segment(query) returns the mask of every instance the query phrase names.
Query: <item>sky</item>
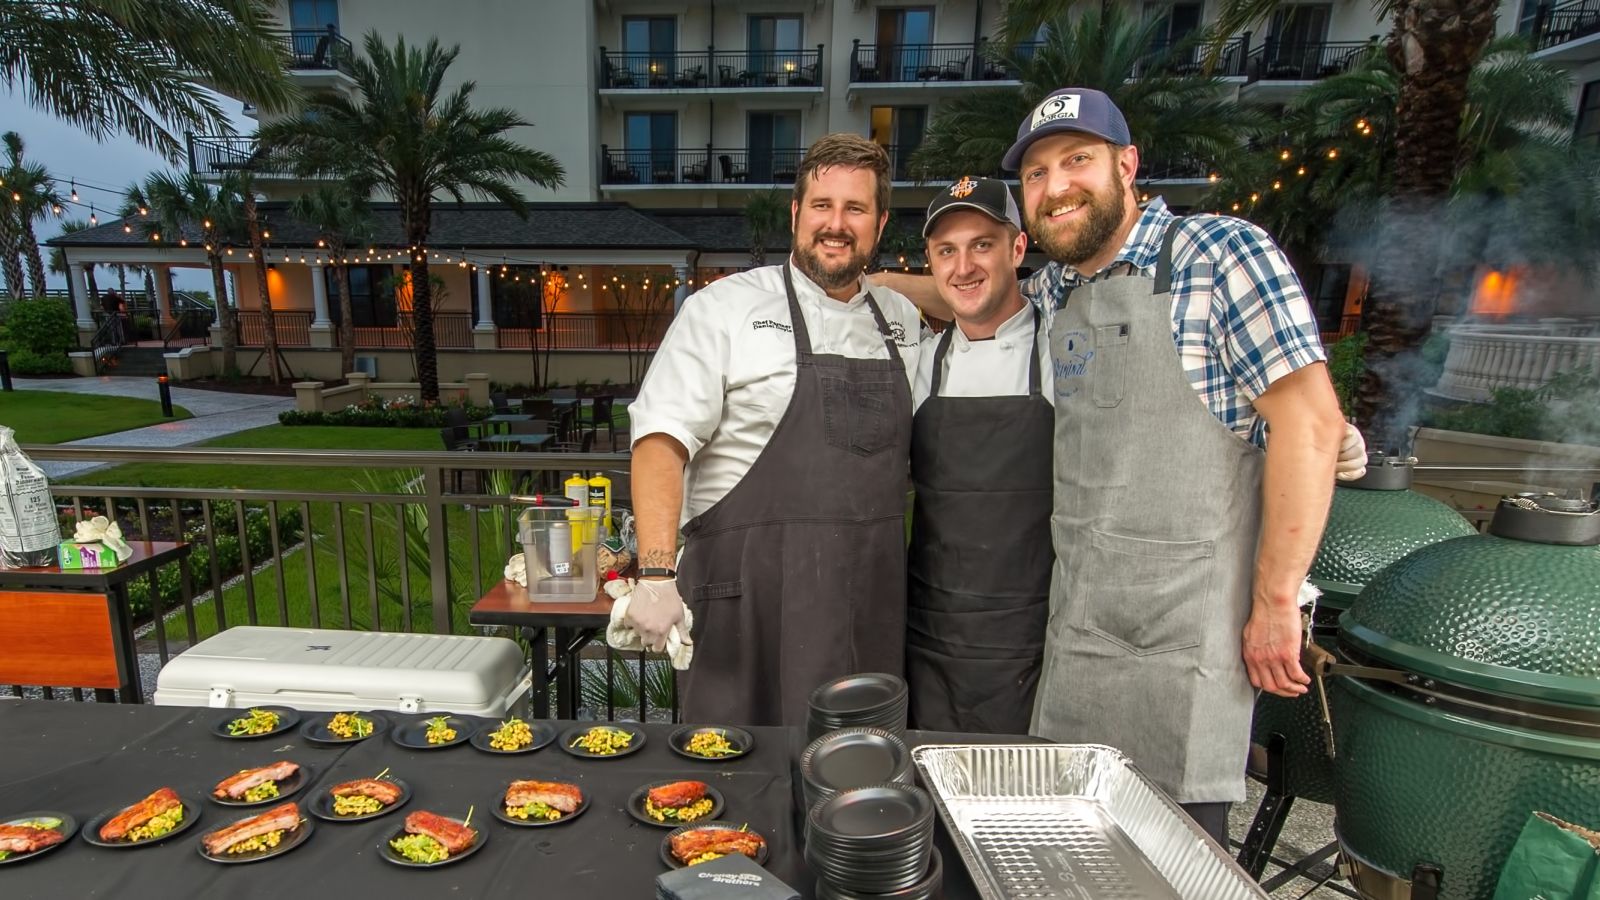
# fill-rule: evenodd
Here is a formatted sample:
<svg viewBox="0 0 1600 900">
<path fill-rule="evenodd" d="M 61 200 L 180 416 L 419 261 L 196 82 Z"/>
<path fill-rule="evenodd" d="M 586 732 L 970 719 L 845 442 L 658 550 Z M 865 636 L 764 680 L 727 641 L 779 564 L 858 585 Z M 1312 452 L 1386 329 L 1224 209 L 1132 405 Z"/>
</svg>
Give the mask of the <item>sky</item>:
<svg viewBox="0 0 1600 900">
<path fill-rule="evenodd" d="M 83 131 L 40 110 L 34 109 L 17 93 L 0 91 L 0 131 L 16 131 L 24 140 L 25 158 L 45 165 L 58 181 L 58 193 L 70 198 L 71 182 L 75 178 L 81 206 L 67 206 L 62 217 L 87 220 L 91 212 L 86 204 L 93 204 L 101 222 L 114 217 L 126 188 L 151 172 L 173 168 L 156 153 L 125 137 L 113 137 L 100 144 Z M 178 288 L 210 290 L 211 279 L 203 269 L 175 269 L 175 283 Z M 235 129 L 246 134 L 254 132 L 255 121 L 243 116 L 241 103 L 226 97 L 214 96 L 233 120 Z M 35 222 L 36 232 L 41 243 L 58 234 L 60 221 L 52 216 Z M 113 285 L 115 276 L 102 269 L 96 276 L 102 289 Z M 47 273 L 51 288 L 66 287 L 64 277 Z M 142 288 L 142 282 L 129 281 L 132 289 Z"/>
</svg>

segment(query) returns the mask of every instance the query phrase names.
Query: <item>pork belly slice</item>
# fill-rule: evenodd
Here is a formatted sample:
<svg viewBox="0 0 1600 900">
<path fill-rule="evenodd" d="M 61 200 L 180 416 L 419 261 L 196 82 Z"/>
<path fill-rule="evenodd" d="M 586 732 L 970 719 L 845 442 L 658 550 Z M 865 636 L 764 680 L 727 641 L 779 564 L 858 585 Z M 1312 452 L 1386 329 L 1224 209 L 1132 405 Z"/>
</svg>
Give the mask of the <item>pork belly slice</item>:
<svg viewBox="0 0 1600 900">
<path fill-rule="evenodd" d="M 299 770 L 299 764 L 286 760 L 268 766 L 245 770 L 220 782 L 212 793 L 218 798 L 241 799 L 249 790 L 269 781 L 276 782 L 285 780 Z"/>
<path fill-rule="evenodd" d="M 402 792 L 399 786 L 392 782 L 374 779 L 358 779 L 336 785 L 330 789 L 330 794 L 336 797 L 353 796 L 364 796 L 373 798 L 387 806 L 399 800 Z"/>
<path fill-rule="evenodd" d="M 408 815 L 405 821 L 405 832 L 425 835 L 440 843 L 448 853 L 455 854 L 463 851 L 475 843 L 476 831 L 456 821 L 428 811 L 417 811 Z"/>
<path fill-rule="evenodd" d="M 575 786 L 570 784 L 529 780 L 519 780 L 511 783 L 505 796 L 505 806 L 512 808 L 519 808 L 537 802 L 542 802 L 553 809 L 566 813 L 575 812 L 582 802 L 582 792 Z"/>
<path fill-rule="evenodd" d="M 0 851 L 15 853 L 31 853 L 61 842 L 66 838 L 57 830 L 20 825 L 0 825 Z"/>
<path fill-rule="evenodd" d="M 275 807 L 262 814 L 233 824 L 206 835 L 202 840 L 207 852 L 217 856 L 236 843 L 276 831 L 289 831 L 297 828 L 300 822 L 300 811 L 297 803 L 291 801 Z"/>
<path fill-rule="evenodd" d="M 681 781 L 649 789 L 648 801 L 657 808 L 677 808 L 691 805 L 705 797 L 708 787 L 704 782 L 694 781 Z"/>
<path fill-rule="evenodd" d="M 155 817 L 181 806 L 182 802 L 178 795 L 170 788 L 164 787 L 157 790 L 139 802 L 127 808 L 104 824 L 100 830 L 100 838 L 105 841 L 121 840 L 130 831 L 146 823 Z"/>
</svg>

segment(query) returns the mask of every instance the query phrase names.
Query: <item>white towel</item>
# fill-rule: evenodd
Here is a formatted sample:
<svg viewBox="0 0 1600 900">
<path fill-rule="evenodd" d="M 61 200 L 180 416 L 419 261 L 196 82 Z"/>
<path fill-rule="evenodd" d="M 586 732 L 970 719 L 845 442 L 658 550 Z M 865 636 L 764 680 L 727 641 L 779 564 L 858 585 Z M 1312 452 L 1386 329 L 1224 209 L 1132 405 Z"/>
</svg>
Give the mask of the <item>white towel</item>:
<svg viewBox="0 0 1600 900">
<path fill-rule="evenodd" d="M 615 600 L 605 634 L 608 645 L 618 650 L 637 651 L 645 649 L 639 635 L 628 625 L 626 617 L 634 583 L 632 579 L 619 579 L 607 582 L 604 589 Z M 693 656 L 693 645 L 688 636 L 692 627 L 692 613 L 685 607 L 682 623 L 672 626 L 668 634 L 666 654 L 670 659 L 673 668 L 682 671 L 688 669 Z"/>
</svg>

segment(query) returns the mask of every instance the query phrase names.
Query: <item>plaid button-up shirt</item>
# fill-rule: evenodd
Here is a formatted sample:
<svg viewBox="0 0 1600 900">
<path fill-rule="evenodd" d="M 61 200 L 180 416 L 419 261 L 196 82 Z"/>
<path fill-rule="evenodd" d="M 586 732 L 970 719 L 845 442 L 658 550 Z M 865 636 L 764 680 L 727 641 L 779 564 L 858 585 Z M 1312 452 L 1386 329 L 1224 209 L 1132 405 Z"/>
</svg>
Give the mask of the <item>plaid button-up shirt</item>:
<svg viewBox="0 0 1600 900">
<path fill-rule="evenodd" d="M 1297 276 L 1285 255 L 1262 229 L 1240 219 L 1210 215 L 1183 217 L 1173 248 L 1172 316 L 1175 345 L 1186 376 L 1209 410 L 1231 431 L 1262 446 L 1266 427 L 1252 404 L 1274 381 L 1302 367 L 1326 359 L 1312 310 Z M 1160 197 L 1150 201 L 1113 263 L 1087 277 L 1068 266 L 1053 262 L 1021 282 L 1022 295 L 1042 310 L 1047 324 L 1075 285 L 1134 270 L 1148 277 L 1154 275 L 1164 234 L 1174 217 Z"/>
</svg>

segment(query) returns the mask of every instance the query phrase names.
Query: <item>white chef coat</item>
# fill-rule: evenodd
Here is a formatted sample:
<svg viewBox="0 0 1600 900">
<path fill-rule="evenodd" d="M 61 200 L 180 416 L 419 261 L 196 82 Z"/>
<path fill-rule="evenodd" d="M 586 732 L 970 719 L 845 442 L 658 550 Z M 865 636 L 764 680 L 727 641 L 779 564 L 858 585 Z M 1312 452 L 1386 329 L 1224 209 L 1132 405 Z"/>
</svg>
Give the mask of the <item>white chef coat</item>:
<svg viewBox="0 0 1600 900">
<path fill-rule="evenodd" d="M 1041 319 L 1037 341 L 1032 341 L 1034 307 L 1025 303 L 1023 308 L 1000 325 L 993 339 L 974 341 L 968 339 L 955 322 L 949 325 L 956 330 L 944 360 L 944 370 L 939 392 L 943 397 L 976 397 L 1024 395 L 1028 393 L 1029 363 L 1027 353 L 1031 345 L 1038 357 L 1042 384 L 1048 386 L 1051 361 L 1047 326 Z M 931 394 L 934 361 L 938 344 L 943 335 L 928 333 L 924 338 L 913 394 L 914 405 L 918 408 Z M 1042 389 L 1043 396 L 1053 405 L 1053 391 Z"/>
<path fill-rule="evenodd" d="M 794 339 L 780 265 L 753 269 L 718 280 L 687 298 L 664 336 L 629 412 L 634 441 L 657 432 L 678 440 L 688 451 L 690 459 L 685 475 L 683 522 L 691 520 L 725 496 L 753 465 L 788 407 L 795 385 Z M 814 352 L 857 358 L 887 358 L 888 352 L 866 300 L 866 285 L 848 302 L 835 301 L 796 268 L 792 271 L 797 300 L 805 319 Z M 881 286 L 870 289 L 894 337 L 910 383 L 915 376 L 922 347 L 920 313 L 907 297 Z"/>
</svg>

